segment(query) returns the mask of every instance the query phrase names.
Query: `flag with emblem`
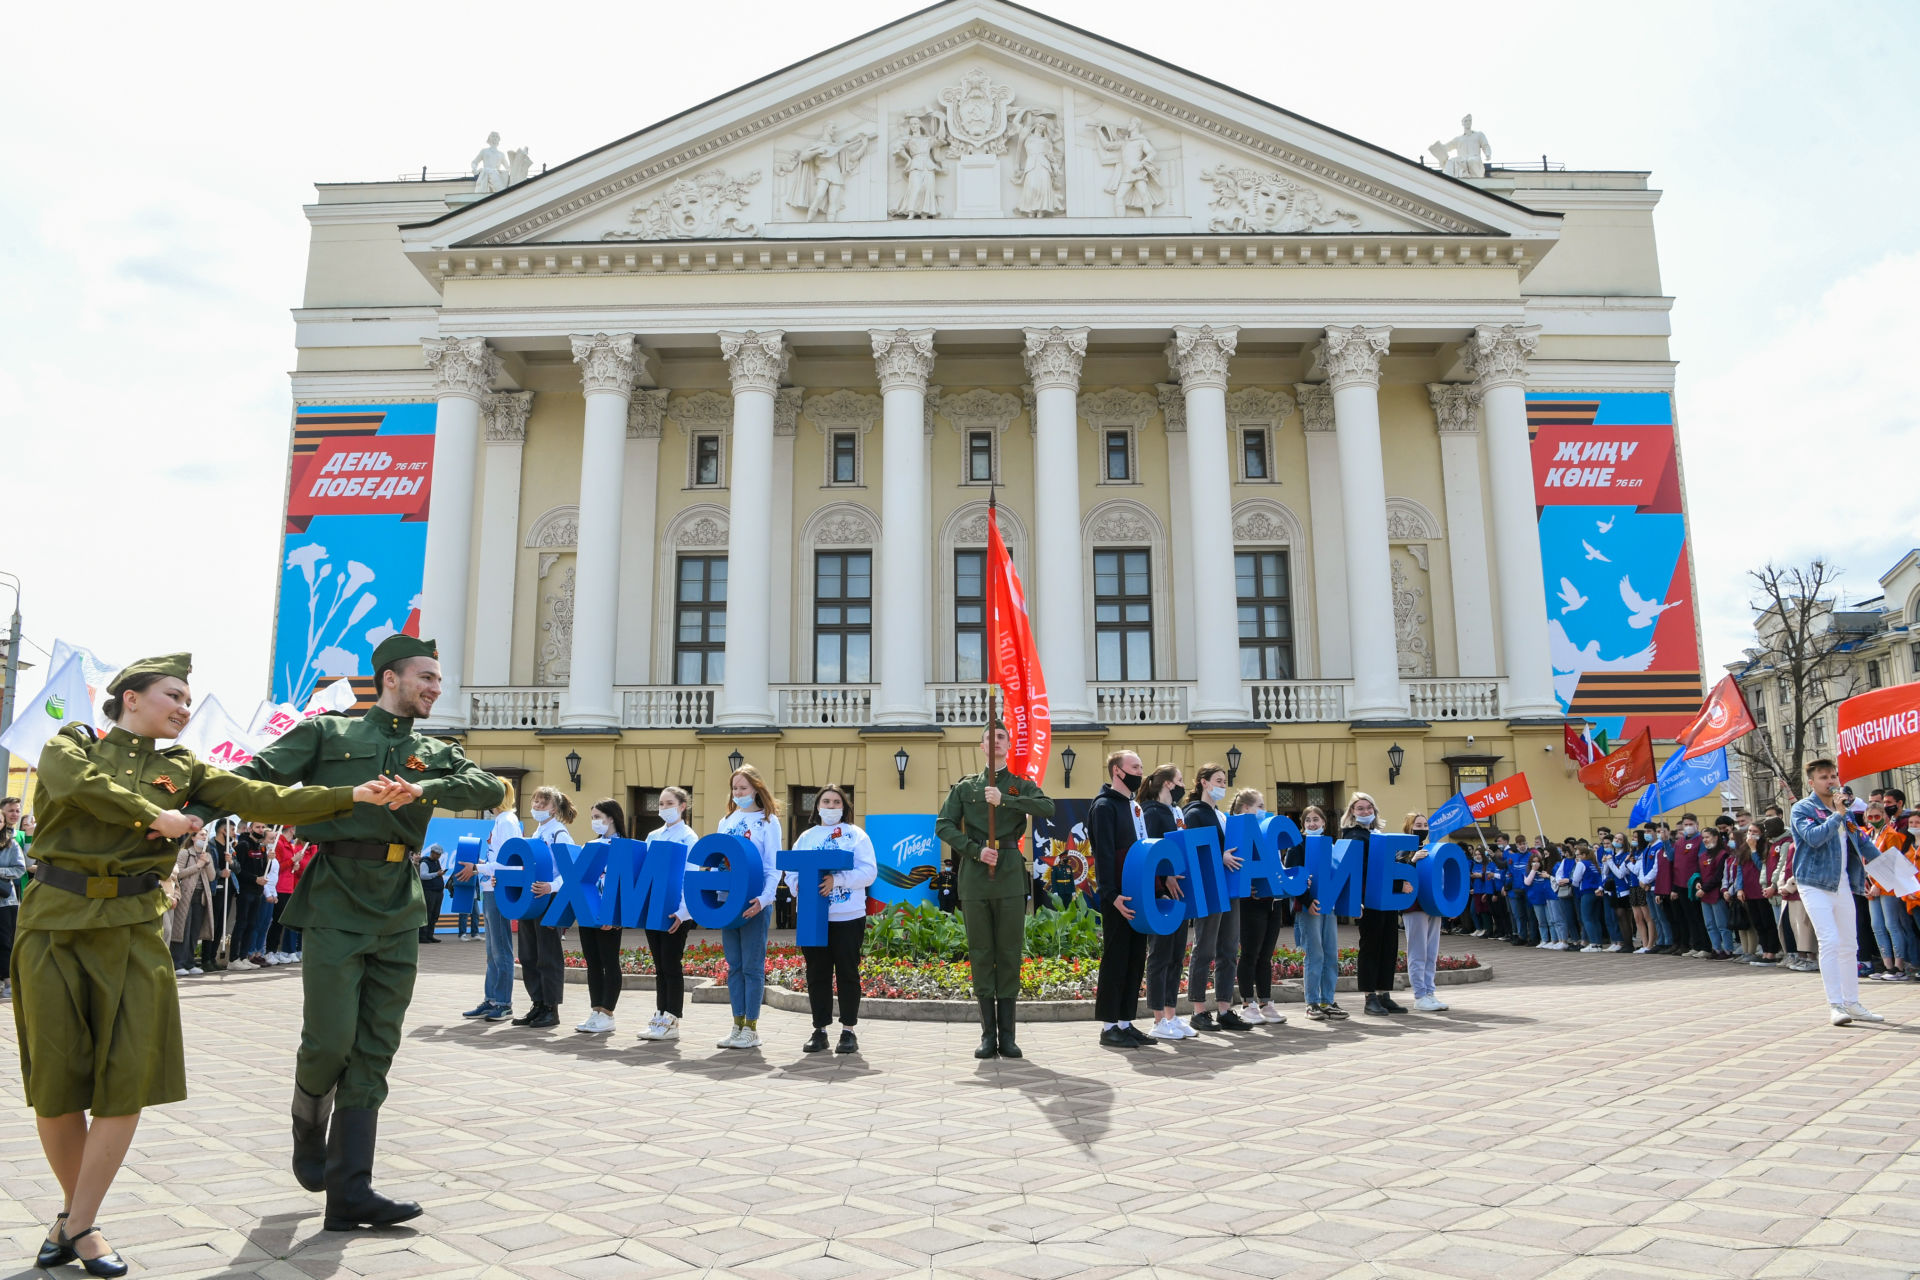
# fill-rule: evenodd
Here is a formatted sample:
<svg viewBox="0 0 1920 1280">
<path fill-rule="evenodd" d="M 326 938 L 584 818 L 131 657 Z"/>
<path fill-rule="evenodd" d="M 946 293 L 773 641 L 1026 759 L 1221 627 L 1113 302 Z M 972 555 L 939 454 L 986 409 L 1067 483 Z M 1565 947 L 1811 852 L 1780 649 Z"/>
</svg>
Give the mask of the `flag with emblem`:
<svg viewBox="0 0 1920 1280">
<path fill-rule="evenodd" d="M 1729 745 L 1755 728 L 1755 722 L 1734 677 L 1729 675 L 1719 681 L 1693 721 L 1677 735 L 1676 740 L 1685 758 L 1704 756 Z"/>
<path fill-rule="evenodd" d="M 1580 769 L 1579 776 L 1583 786 L 1610 808 L 1616 806 L 1625 795 L 1653 784 L 1656 778 L 1651 733 L 1649 728 L 1625 744 Z"/>
<path fill-rule="evenodd" d="M 52 674 L 37 694 L 21 698 L 12 723 L 0 738 L 0 746 L 36 766 L 42 750 L 55 733 L 74 723 L 97 725 L 88 685 L 84 661 L 79 653 L 69 652 L 61 663 L 51 668 Z"/>
</svg>

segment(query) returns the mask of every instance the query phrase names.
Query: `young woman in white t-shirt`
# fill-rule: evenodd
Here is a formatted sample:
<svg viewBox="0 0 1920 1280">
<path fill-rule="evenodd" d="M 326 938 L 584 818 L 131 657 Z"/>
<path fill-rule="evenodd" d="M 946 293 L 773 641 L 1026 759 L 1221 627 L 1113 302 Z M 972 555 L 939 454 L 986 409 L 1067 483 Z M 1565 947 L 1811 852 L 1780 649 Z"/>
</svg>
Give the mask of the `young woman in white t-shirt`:
<svg viewBox="0 0 1920 1280">
<path fill-rule="evenodd" d="M 540 1029 L 557 1026 L 564 993 L 563 929 L 538 923 L 538 913 L 543 913 L 549 904 L 546 900 L 563 882 L 556 871 L 556 880 L 532 882 L 531 889 L 536 899 L 536 913 L 519 921 L 518 952 L 523 983 L 533 1004 L 527 1014 L 511 1020 L 511 1025 Z M 578 844 L 565 825 L 578 815 L 570 798 L 556 788 L 543 786 L 535 790 L 531 798 L 531 813 L 537 827 L 531 838 L 553 844 Z"/>
<path fill-rule="evenodd" d="M 719 824 L 719 833 L 737 835 L 751 841 L 760 852 L 764 873 L 761 891 L 747 904 L 745 913 L 735 925 L 720 931 L 728 969 L 728 987 L 734 1022 L 733 1032 L 718 1042 L 718 1048 L 753 1049 L 762 1044 L 756 1030 L 764 991 L 767 942 L 775 893 L 781 877 L 774 862 L 782 844 L 779 808 L 763 778 L 752 765 L 744 765 L 730 777 L 730 795 L 733 811 Z"/>
<path fill-rule="evenodd" d="M 685 999 L 683 957 L 691 922 L 684 892 L 667 930 L 646 929 L 646 938 L 654 963 L 657 1012 L 637 1038 L 644 1041 L 678 1040 Z M 649 843 L 666 842 L 682 845 L 688 854 L 688 870 L 694 869 L 689 853 L 699 837 L 691 827 L 691 801 L 687 793 L 678 787 L 666 787 L 660 794 L 657 810 L 663 825 L 648 836 Z"/>
<path fill-rule="evenodd" d="M 825 847 L 852 851 L 854 863 L 852 869 L 821 874 L 815 884 L 804 885 L 796 871 L 782 874 L 796 901 L 811 892 L 828 899 L 828 929 L 826 946 L 802 946 L 814 1030 L 802 1050 L 813 1054 L 828 1048 L 826 1029 L 832 1020 L 836 982 L 838 988 L 841 1030 L 834 1052 L 844 1054 L 858 1051 L 856 1031 L 861 990 L 860 961 L 867 925 L 866 890 L 877 878 L 877 862 L 869 836 L 849 821 L 847 791 L 831 785 L 821 790 L 816 804 L 817 824 L 799 836 L 794 845 L 795 851 Z"/>
</svg>

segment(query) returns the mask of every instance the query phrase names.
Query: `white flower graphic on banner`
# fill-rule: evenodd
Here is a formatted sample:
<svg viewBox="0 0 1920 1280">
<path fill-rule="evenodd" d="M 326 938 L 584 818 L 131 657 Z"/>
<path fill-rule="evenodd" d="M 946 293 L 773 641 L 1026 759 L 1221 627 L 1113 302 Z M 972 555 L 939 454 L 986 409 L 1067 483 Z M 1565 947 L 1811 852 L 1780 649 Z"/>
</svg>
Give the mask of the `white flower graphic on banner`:
<svg viewBox="0 0 1920 1280">
<path fill-rule="evenodd" d="M 359 561 L 347 560 L 345 573 L 336 573 L 324 546 L 316 542 L 295 548 L 287 553 L 286 570 L 299 570 L 306 586 L 305 651 L 297 668 L 290 665 L 284 676 L 294 704 L 303 703 L 322 676 L 334 678 L 359 674 L 359 656 L 341 644 L 349 630 L 361 621 L 377 604 L 377 597 L 364 589 L 376 579 L 375 571 Z"/>
</svg>

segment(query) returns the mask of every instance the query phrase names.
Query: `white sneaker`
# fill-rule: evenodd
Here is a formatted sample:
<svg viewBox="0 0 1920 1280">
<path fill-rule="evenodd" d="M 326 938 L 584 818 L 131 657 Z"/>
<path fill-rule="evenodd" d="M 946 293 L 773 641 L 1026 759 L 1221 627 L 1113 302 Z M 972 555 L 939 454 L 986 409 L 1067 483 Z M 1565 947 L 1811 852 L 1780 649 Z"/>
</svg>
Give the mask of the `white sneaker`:
<svg viewBox="0 0 1920 1280">
<path fill-rule="evenodd" d="M 184 968 L 176 968 L 174 972 L 176 977 L 188 975 L 188 971 Z"/>
<path fill-rule="evenodd" d="M 1596 945 L 1589 944 L 1580 948 L 1581 953 L 1585 954 L 1598 953 L 1603 952 L 1606 948 Z"/>
<path fill-rule="evenodd" d="M 607 1014 L 597 1010 L 590 1013 L 589 1017 L 575 1029 L 579 1032 L 599 1034 L 612 1032 L 615 1026 L 613 1018 Z"/>
<path fill-rule="evenodd" d="M 1859 1002 L 1855 1000 L 1846 1002 L 1843 1007 L 1848 1014 L 1855 1020 L 1878 1023 L 1886 1021 L 1884 1017 L 1867 1009 Z"/>
<path fill-rule="evenodd" d="M 1285 1016 L 1271 1001 L 1260 1006 L 1260 1010 L 1265 1021 L 1270 1024 L 1279 1025 L 1284 1024 L 1286 1020 Z"/>
<path fill-rule="evenodd" d="M 742 1049 L 751 1049 L 760 1047 L 762 1042 L 755 1029 L 751 1027 L 742 1027 L 735 1047 Z"/>
<path fill-rule="evenodd" d="M 1613 943 L 1606 949 L 1612 953 L 1619 953 L 1623 951 L 1623 944 L 1617 943 Z"/>
<path fill-rule="evenodd" d="M 637 1034 L 637 1038 L 646 1041 L 661 1041 L 677 1039 L 679 1035 L 679 1020 L 672 1015 L 657 1011 L 646 1028 Z"/>
<path fill-rule="evenodd" d="M 1182 1031 L 1177 1018 L 1157 1022 L 1148 1034 L 1152 1038 L 1160 1040 L 1176 1041 L 1186 1038 L 1186 1033 Z"/>
<path fill-rule="evenodd" d="M 1191 1025 L 1190 1019 L 1185 1016 L 1176 1016 L 1173 1020 L 1186 1038 L 1197 1038 L 1201 1033 Z"/>
<path fill-rule="evenodd" d="M 1433 996 L 1421 996 L 1414 1002 L 1414 1006 L 1417 1010 L 1425 1012 L 1436 1012 L 1448 1010 L 1448 1006 Z"/>
<path fill-rule="evenodd" d="M 1849 1025 L 1852 1021 L 1852 1017 L 1842 1005 L 1830 1005 L 1830 1021 L 1832 1025 L 1837 1026 Z"/>
<path fill-rule="evenodd" d="M 743 1026 L 735 1025 L 726 1036 L 716 1042 L 716 1047 L 732 1049 L 739 1047 L 740 1038 L 745 1029 Z"/>
<path fill-rule="evenodd" d="M 1639 955 L 1643 955 L 1648 954 L 1649 948 L 1643 946 L 1643 947 L 1636 948 L 1632 954 Z"/>
<path fill-rule="evenodd" d="M 201 976 L 205 971 L 201 968 L 196 966 L 188 969 L 187 972 L 189 976 Z"/>
<path fill-rule="evenodd" d="M 1243 1020 L 1256 1025 L 1264 1024 L 1266 1020 L 1265 1016 L 1256 1004 L 1248 1003 L 1238 1008 L 1239 1015 Z"/>
</svg>

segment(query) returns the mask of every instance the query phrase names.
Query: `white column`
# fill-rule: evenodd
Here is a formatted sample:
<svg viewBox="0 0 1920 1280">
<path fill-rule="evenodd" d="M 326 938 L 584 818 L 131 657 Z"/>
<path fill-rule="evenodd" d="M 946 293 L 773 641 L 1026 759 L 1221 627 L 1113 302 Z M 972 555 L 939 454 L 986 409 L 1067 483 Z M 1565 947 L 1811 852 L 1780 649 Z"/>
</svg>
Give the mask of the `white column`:
<svg viewBox="0 0 1920 1280">
<path fill-rule="evenodd" d="M 633 334 L 572 335 L 573 358 L 581 367 L 585 414 L 581 459 L 574 620 L 567 705 L 560 722 L 568 728 L 607 728 L 619 725 L 613 690 L 628 409 L 633 385 L 636 348 Z"/>
<path fill-rule="evenodd" d="M 436 338 L 423 342 L 426 363 L 439 377 L 427 538 L 423 560 L 422 637 L 436 642 L 442 674 L 442 693 L 430 723 L 459 728 L 470 720 L 465 674 L 468 663 L 469 584 L 472 566 L 472 533 L 482 408 L 500 371 L 499 359 L 482 338 Z"/>
<path fill-rule="evenodd" d="M 1346 574 L 1344 518 L 1341 501 L 1339 457 L 1331 390 L 1324 384 L 1295 384 L 1295 390 L 1302 412 L 1306 453 L 1310 534 L 1312 541 L 1313 593 L 1317 665 L 1312 677 L 1324 680 L 1347 679 L 1353 675 L 1349 639 L 1349 595 Z"/>
<path fill-rule="evenodd" d="M 622 546 L 615 663 L 615 685 L 643 685 L 652 683 L 653 612 L 655 578 L 660 444 L 667 390 L 637 388 L 628 403 L 626 473 L 622 488 Z"/>
<path fill-rule="evenodd" d="M 1078 389 L 1089 336 L 1088 328 L 1025 329 L 1025 365 L 1032 380 L 1035 439 L 1035 490 L 1032 564 L 1035 579 L 1027 595 L 1049 697 L 1050 716 L 1055 725 L 1094 723 L 1096 716 L 1086 677 L 1085 586 L 1082 561 L 1078 447 Z"/>
<path fill-rule="evenodd" d="M 768 587 L 773 571 L 772 536 L 775 400 L 790 357 L 781 330 L 720 332 L 719 337 L 732 382 L 734 410 L 730 456 L 728 559 L 728 595 L 724 685 L 715 724 L 720 727 L 764 727 L 774 724 L 769 688 L 770 598 Z"/>
<path fill-rule="evenodd" d="M 470 684 L 482 687 L 510 684 L 514 585 L 518 549 L 521 476 L 524 443 L 533 391 L 493 392 L 483 408 L 485 447 L 478 556 L 478 593 L 474 605 L 474 640 Z"/>
<path fill-rule="evenodd" d="M 1333 402 L 1339 460 L 1349 622 L 1354 686 L 1347 712 L 1352 720 L 1405 719 L 1409 711 L 1399 676 L 1395 637 L 1378 398 L 1381 363 L 1390 343 L 1390 327 L 1330 328 L 1316 352 L 1315 364 L 1326 369 Z"/>
<path fill-rule="evenodd" d="M 1500 627 L 1507 686 L 1504 710 L 1510 718 L 1559 717 L 1562 712 L 1552 687 L 1548 628 L 1524 390 L 1527 360 L 1537 345 L 1540 326 L 1478 326 L 1463 349 L 1468 370 L 1476 376 L 1475 386 L 1484 407 L 1494 536 L 1499 551 L 1496 564 L 1500 595 Z"/>
<path fill-rule="evenodd" d="M 783 387 L 776 393 L 773 450 L 773 504 L 770 519 L 774 530 L 786 531 L 794 529 L 794 456 L 798 415 L 804 392 L 800 387 Z M 769 638 L 769 676 L 774 684 L 793 682 L 795 622 L 793 599 L 794 583 L 801 579 L 789 537 L 771 578 L 769 607 L 773 621 Z M 802 657 L 803 683 L 812 680 L 812 658 L 810 653 Z M 812 634 L 809 626 L 803 634 Z"/>
<path fill-rule="evenodd" d="M 927 475 L 926 392 L 934 362 L 933 329 L 869 331 L 883 400 L 882 535 L 876 588 L 877 660 L 880 687 L 874 705 L 875 725 L 929 725 L 934 721 L 928 690 L 929 612 L 925 605 L 931 567 L 926 510 L 929 497 Z"/>
<path fill-rule="evenodd" d="M 1231 521 L 1231 476 L 1226 408 L 1228 365 L 1237 344 L 1237 326 L 1176 326 L 1167 350 L 1168 365 L 1184 392 L 1188 443 L 1188 497 L 1191 534 L 1197 685 L 1191 716 L 1195 723 L 1246 721 L 1251 713 L 1240 681 L 1236 599 Z"/>
<path fill-rule="evenodd" d="M 1192 580 L 1193 552 L 1189 497 L 1191 487 L 1184 391 L 1176 384 L 1162 383 L 1156 389 L 1162 414 L 1166 448 L 1166 475 L 1169 497 L 1169 575 L 1173 607 L 1172 628 L 1173 666 L 1161 675 L 1177 680 L 1192 681 L 1196 673 L 1195 638 L 1197 631 Z"/>
<path fill-rule="evenodd" d="M 1459 673 L 1463 677 L 1491 677 L 1497 674 L 1494 639 L 1494 615 L 1486 544 L 1476 399 L 1470 384 L 1431 383 L 1428 388 L 1439 434 Z"/>
</svg>

